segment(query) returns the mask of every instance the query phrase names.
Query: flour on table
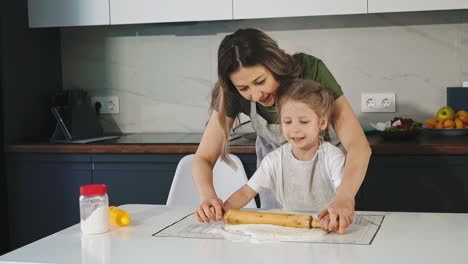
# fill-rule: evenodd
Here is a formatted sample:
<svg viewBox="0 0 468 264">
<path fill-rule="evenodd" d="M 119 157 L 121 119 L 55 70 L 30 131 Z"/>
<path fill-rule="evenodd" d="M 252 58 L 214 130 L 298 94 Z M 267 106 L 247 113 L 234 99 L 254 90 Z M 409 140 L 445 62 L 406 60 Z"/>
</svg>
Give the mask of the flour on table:
<svg viewBox="0 0 468 264">
<path fill-rule="evenodd" d="M 292 241 L 312 242 L 320 240 L 320 238 L 326 235 L 328 231 L 318 228 L 307 229 L 303 228 L 287 227 L 265 224 L 248 224 L 234 225 L 226 224 L 222 229 L 229 234 L 225 234 L 225 238 L 230 240 L 241 241 L 240 237 L 244 236 L 244 240 L 248 240 L 251 242 L 269 242 Z"/>
<path fill-rule="evenodd" d="M 347 228 L 345 234 L 341 235 L 335 232 L 328 233 L 318 228 L 310 229 L 255 224 L 255 229 L 261 228 L 259 232 L 252 233 L 248 226 L 254 225 L 228 225 L 223 221 L 204 223 L 199 222 L 192 213 L 172 223 L 170 223 L 152 235 L 155 237 L 172 237 L 185 238 L 208 239 L 223 239 L 236 242 L 267 243 L 284 241 L 289 242 L 320 243 L 346 244 L 365 245 L 371 245 L 372 241 L 377 235 L 379 229 L 383 223 L 385 215 L 379 215 L 357 214 L 354 219 L 353 223 Z M 304 213 L 305 214 L 314 215 L 311 213 Z M 248 230 L 243 231 L 244 227 Z M 262 229 L 267 228 L 267 230 Z"/>
</svg>

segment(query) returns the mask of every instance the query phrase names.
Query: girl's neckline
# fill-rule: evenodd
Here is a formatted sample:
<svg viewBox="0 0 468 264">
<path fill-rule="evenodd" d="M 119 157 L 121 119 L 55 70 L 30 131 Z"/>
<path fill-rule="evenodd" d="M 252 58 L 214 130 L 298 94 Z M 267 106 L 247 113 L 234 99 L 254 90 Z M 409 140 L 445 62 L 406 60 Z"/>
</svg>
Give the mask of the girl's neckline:
<svg viewBox="0 0 468 264">
<path fill-rule="evenodd" d="M 293 148 L 292 144 L 288 142 L 289 146 L 289 147 L 288 151 L 294 160 L 299 163 L 305 164 L 309 163 L 314 162 L 317 157 L 318 153 L 321 149 L 322 143 L 319 143 L 319 145 L 312 158 L 312 159 L 305 160 L 301 160 L 296 157 L 293 152 Z"/>
</svg>

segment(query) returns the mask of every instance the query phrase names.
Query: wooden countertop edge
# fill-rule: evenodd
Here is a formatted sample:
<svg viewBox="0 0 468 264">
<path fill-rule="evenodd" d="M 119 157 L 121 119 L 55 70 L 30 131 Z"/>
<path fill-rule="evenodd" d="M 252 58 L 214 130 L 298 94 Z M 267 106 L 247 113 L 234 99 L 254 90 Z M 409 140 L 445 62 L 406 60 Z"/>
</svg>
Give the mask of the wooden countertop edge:
<svg viewBox="0 0 468 264">
<path fill-rule="evenodd" d="M 37 153 L 70 153 L 109 154 L 123 154 L 127 153 L 131 154 L 135 153 L 148 154 L 177 154 L 194 153 L 198 147 L 198 144 L 163 144 L 159 145 L 143 144 L 132 144 L 110 145 L 77 144 L 75 145 L 10 145 L 6 147 L 6 152 Z"/>
<path fill-rule="evenodd" d="M 198 147 L 198 144 L 133 144 L 111 145 L 100 145 L 81 144 L 77 145 L 7 145 L 4 152 L 15 153 L 49 153 L 88 154 L 167 154 L 188 154 L 195 153 Z M 255 154 L 255 146 L 230 146 L 230 152 L 236 154 Z"/>
<path fill-rule="evenodd" d="M 111 145 L 93 145 L 89 144 L 65 145 L 34 145 L 7 145 L 4 152 L 21 153 L 73 153 L 77 154 L 81 153 L 96 154 L 188 154 L 195 153 L 199 144 L 133 144 Z M 403 144 L 378 144 L 370 146 L 374 155 L 468 155 L 468 145 L 425 145 Z M 255 154 L 255 147 L 252 145 L 237 146 L 230 146 L 230 153 L 237 154 Z"/>
</svg>

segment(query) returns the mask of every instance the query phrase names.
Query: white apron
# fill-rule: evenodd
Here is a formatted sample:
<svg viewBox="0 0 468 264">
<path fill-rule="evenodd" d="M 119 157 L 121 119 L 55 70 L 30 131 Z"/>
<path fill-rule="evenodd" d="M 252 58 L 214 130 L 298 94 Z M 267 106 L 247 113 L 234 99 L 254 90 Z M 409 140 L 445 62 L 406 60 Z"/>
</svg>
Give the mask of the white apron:
<svg viewBox="0 0 468 264">
<path fill-rule="evenodd" d="M 293 156 L 291 147 L 282 159 L 282 182 L 278 182 L 276 188 L 279 200 L 283 204 L 283 208 L 289 211 L 310 211 L 319 212 L 328 207 L 328 205 L 334 201 L 336 196 L 335 187 L 330 177 L 329 173 L 327 173 L 324 159 L 323 144 L 320 144 L 313 161 L 302 161 L 298 160 Z"/>
<path fill-rule="evenodd" d="M 286 141 L 282 135 L 281 126 L 278 124 L 269 124 L 264 118 L 257 114 L 256 107 L 256 102 L 252 101 L 251 100 L 250 118 L 252 126 L 257 133 L 256 143 L 257 168 L 259 167 L 260 163 L 267 154 L 276 149 L 280 146 L 284 144 Z M 267 209 L 278 208 L 283 208 L 276 199 L 274 192 L 270 191 L 266 191 L 259 193 L 261 204 L 261 208 Z"/>
</svg>

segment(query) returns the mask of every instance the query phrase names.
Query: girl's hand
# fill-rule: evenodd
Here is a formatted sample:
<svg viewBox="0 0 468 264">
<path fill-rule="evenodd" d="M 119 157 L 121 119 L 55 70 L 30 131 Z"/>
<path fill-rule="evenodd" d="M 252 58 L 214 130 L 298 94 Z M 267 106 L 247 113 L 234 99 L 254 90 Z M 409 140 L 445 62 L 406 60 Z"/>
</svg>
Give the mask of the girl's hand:
<svg viewBox="0 0 468 264">
<path fill-rule="evenodd" d="M 327 226 L 327 230 L 332 231 L 336 231 L 340 234 L 344 234 L 346 229 L 353 222 L 354 214 L 354 206 L 355 204 L 354 197 L 350 196 L 337 196 L 335 201 L 331 204 L 325 210 L 320 213 L 319 218 L 322 225 L 322 219 L 328 216 L 328 220 L 324 220 L 324 225 L 328 221 Z"/>
<path fill-rule="evenodd" d="M 200 221 L 203 222 L 217 221 L 222 220 L 224 209 L 223 201 L 217 197 L 213 197 L 215 198 L 209 198 L 202 202 L 201 204 L 195 213 L 196 218 Z"/>
</svg>

